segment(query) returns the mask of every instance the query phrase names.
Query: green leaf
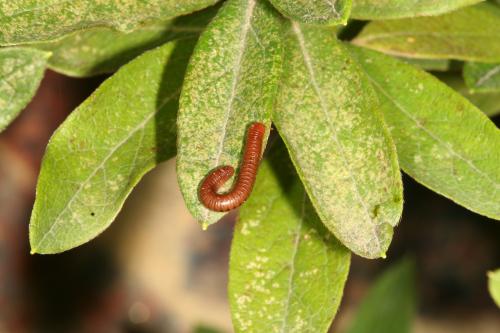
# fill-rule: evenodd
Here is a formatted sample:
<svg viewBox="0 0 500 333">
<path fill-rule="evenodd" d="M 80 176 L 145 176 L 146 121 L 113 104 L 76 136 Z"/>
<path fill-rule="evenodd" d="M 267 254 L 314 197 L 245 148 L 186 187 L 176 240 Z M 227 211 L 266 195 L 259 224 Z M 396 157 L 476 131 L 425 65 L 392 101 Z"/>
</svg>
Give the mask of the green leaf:
<svg viewBox="0 0 500 333">
<path fill-rule="evenodd" d="M 500 169 L 497 164 L 500 159 L 500 132 L 490 120 L 467 100 L 429 74 L 379 53 L 360 48 L 352 47 L 352 53 L 356 55 L 379 95 L 382 105 L 382 110 L 396 144 L 400 163 L 404 171 L 422 184 L 471 210 L 495 219 L 500 219 Z"/>
<path fill-rule="evenodd" d="M 270 113 L 273 106 L 282 58 L 281 38 L 282 34 L 282 20 L 269 4 L 260 0 L 229 0 L 224 5 L 207 29 L 201 36 L 190 62 L 181 96 L 178 123 L 178 148 L 177 169 L 178 179 L 186 204 L 192 215 L 206 227 L 220 219 L 223 214 L 210 211 L 203 206 L 198 198 L 199 184 L 211 170 L 221 165 L 231 165 L 236 167 L 240 164 L 246 131 L 249 124 L 256 121 L 265 123 L 269 132 L 270 125 Z"/>
<path fill-rule="evenodd" d="M 488 272 L 488 288 L 491 296 L 499 308 L 500 306 L 500 269 L 496 269 L 498 270 Z"/>
<path fill-rule="evenodd" d="M 354 40 L 355 44 L 377 50 L 386 53 L 399 56 L 415 58 L 442 59 L 453 59 L 484 62 L 500 62 L 500 8 L 490 3 L 483 3 L 478 5 L 464 8 L 441 16 L 384 21 L 371 21 Z"/>
<path fill-rule="evenodd" d="M 42 79 L 50 53 L 24 48 L 5 48 L 0 50 L 0 132 L 7 127 L 32 99 Z"/>
<path fill-rule="evenodd" d="M 270 157 L 261 164 L 254 190 L 250 198 L 240 211 L 240 217 L 235 228 L 230 259 L 229 286 L 229 295 L 235 332 L 307 332 L 316 333 L 327 332 L 340 303 L 350 264 L 350 252 L 339 243 L 322 224 L 314 210 L 281 142 L 276 142 L 269 153 Z"/>
<path fill-rule="evenodd" d="M 129 33 L 121 32 L 105 27 L 98 27 L 75 32 L 55 41 L 29 44 L 30 46 L 38 49 L 47 50 L 53 53 L 49 61 L 49 67 L 56 71 L 70 76 L 81 77 L 86 77 L 106 73 L 113 73 L 120 67 L 147 50 L 164 44 L 169 41 L 194 37 L 201 33 L 216 11 L 215 7 L 208 8 L 210 9 L 187 16 L 164 22 L 158 21 L 139 27 Z"/>
<path fill-rule="evenodd" d="M 370 85 L 343 45 L 337 41 L 329 29 L 301 26 L 294 22 L 286 39 L 285 57 L 280 93 L 272 120 L 286 144 L 295 165 L 316 210 L 324 223 L 344 245 L 359 255 L 370 258 L 384 256 L 392 238 L 393 228 L 399 221 L 402 208 L 402 185 L 395 149 L 388 132 L 377 113 L 378 103 Z"/>
<path fill-rule="evenodd" d="M 167 19 L 190 13 L 208 7 L 219 0 L 150 0 L 146 1 L 136 0 L 126 0 L 122 1 L 110 0 L 43 0 L 11 0 L 0 2 L 0 45 L 18 44 L 23 42 L 42 41 L 56 38 L 73 31 L 100 26 L 112 27 L 121 31 L 130 31 L 149 20 L 162 19 Z"/>
<path fill-rule="evenodd" d="M 413 262 L 407 259 L 391 267 L 387 270 L 376 280 L 374 285 L 362 302 L 353 318 L 352 323 L 346 333 L 410 333 L 416 311 L 415 270 Z"/>
<path fill-rule="evenodd" d="M 30 240 L 32 252 L 45 254 L 61 252 L 82 244 L 95 237 L 109 226 L 121 208 L 127 196 L 143 175 L 158 163 L 174 156 L 176 136 L 175 122 L 178 105 L 178 98 L 185 69 L 195 40 L 186 40 L 177 44 L 171 43 L 146 53 L 125 66 L 103 84 L 80 106 L 72 113 L 51 138 L 43 162 L 37 188 L 37 195 L 30 222 Z"/>
<path fill-rule="evenodd" d="M 490 117 L 500 114 L 500 92 L 480 93 L 472 93 L 466 86 L 461 76 L 456 74 L 448 73 L 443 73 L 436 77 L 458 92 L 467 99 L 484 113 Z"/>
<path fill-rule="evenodd" d="M 351 17 L 356 19 L 369 20 L 394 19 L 422 16 L 440 15 L 457 9 L 466 6 L 478 3 L 485 0 L 439 0 L 441 1 L 432 0 L 353 0 Z"/>
<path fill-rule="evenodd" d="M 337 24 L 346 24 L 348 18 L 350 13 L 352 0 L 273 0 L 269 0 L 281 13 L 289 18 L 303 23 L 316 24 L 326 24 L 330 25 Z"/>
<path fill-rule="evenodd" d="M 449 70 L 450 65 L 450 61 L 447 59 L 427 59 L 407 58 L 401 57 L 400 60 L 411 65 L 415 66 L 427 71 L 444 71 L 442 72 Z"/>
<path fill-rule="evenodd" d="M 463 72 L 464 78 L 466 84 L 472 92 L 500 92 L 500 63 L 493 64 L 489 64 L 468 62 L 464 66 Z"/>
</svg>

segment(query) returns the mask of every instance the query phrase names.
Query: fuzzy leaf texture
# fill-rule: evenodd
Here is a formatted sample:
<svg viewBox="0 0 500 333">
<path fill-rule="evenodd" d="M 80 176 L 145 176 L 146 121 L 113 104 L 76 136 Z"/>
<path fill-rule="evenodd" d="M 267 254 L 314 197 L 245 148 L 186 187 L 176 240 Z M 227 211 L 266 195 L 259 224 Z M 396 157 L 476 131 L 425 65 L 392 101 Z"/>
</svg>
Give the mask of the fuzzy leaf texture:
<svg viewBox="0 0 500 333">
<path fill-rule="evenodd" d="M 352 320 L 351 326 L 347 329 L 346 333 L 410 333 L 414 317 L 416 312 L 415 271 L 414 263 L 407 258 L 386 270 L 375 282 L 373 286 L 363 300 Z"/>
<path fill-rule="evenodd" d="M 500 63 L 487 64 L 481 63 L 475 63 L 469 62 L 464 65 L 463 74 L 465 82 L 469 89 L 473 92 L 483 93 L 494 92 L 500 92 Z"/>
<path fill-rule="evenodd" d="M 56 41 L 27 44 L 31 47 L 52 52 L 48 65 L 53 70 L 66 75 L 77 77 L 87 77 L 107 73 L 113 73 L 120 67 L 139 55 L 148 50 L 164 44 L 169 41 L 195 37 L 201 33 L 216 11 L 217 7 L 211 7 L 205 10 L 189 15 L 166 21 L 158 21 L 138 27 L 131 32 L 126 33 L 105 27 L 97 27 L 72 33 Z"/>
<path fill-rule="evenodd" d="M 52 40 L 73 31 L 100 26 L 112 27 L 120 31 L 130 31 L 149 20 L 172 18 L 199 10 L 214 4 L 218 0 L 150 0 L 146 1 L 138 0 L 74 0 L 70 1 L 64 0 L 10 0 L 0 2 L 0 45 L 10 45 L 26 42 Z"/>
<path fill-rule="evenodd" d="M 145 173 L 158 163 L 175 156 L 176 129 L 175 124 L 178 106 L 178 98 L 185 69 L 195 41 L 187 40 L 176 44 L 171 43 L 144 54 L 125 66 L 105 82 L 80 106 L 72 113 L 51 138 L 44 158 L 37 186 L 37 195 L 30 223 L 30 242 L 33 253 L 50 254 L 64 251 L 84 243 L 95 237 L 109 226 L 118 213 L 131 190 Z"/>
<path fill-rule="evenodd" d="M 351 17 L 356 19 L 369 20 L 395 19 L 422 16 L 440 15 L 460 8 L 478 3 L 485 0 L 417 0 L 419 1 L 411 0 L 353 0 Z"/>
<path fill-rule="evenodd" d="M 479 110 L 463 97 L 431 75 L 380 53 L 360 48 L 351 47 L 352 51 L 358 58 L 367 75 L 378 93 L 382 111 L 397 146 L 399 161 L 404 171 L 420 183 L 471 210 L 494 219 L 500 219 L 500 169 L 498 163 L 500 159 L 500 130 Z"/>
<path fill-rule="evenodd" d="M 353 40 L 355 44 L 397 56 L 434 59 L 453 59 L 483 62 L 500 62 L 500 7 L 490 3 L 482 3 L 477 5 L 463 8 L 441 16 L 381 21 L 375 21 L 368 23 L 358 36 Z"/>
<path fill-rule="evenodd" d="M 402 184 L 394 145 L 385 126 L 377 113 L 378 103 L 370 85 L 343 45 L 337 41 L 331 30 L 320 27 L 304 26 L 292 22 L 286 38 L 285 58 L 279 96 L 273 116 L 273 121 L 285 143 L 312 202 L 325 225 L 344 245 L 357 254 L 369 258 L 383 257 L 391 241 L 394 227 L 400 219 L 402 208 Z"/>
<path fill-rule="evenodd" d="M 350 13 L 352 0 L 270 0 L 271 3 L 284 15 L 289 18 L 303 23 L 314 24 L 325 24 L 329 25 L 340 24 L 346 24 Z"/>
<path fill-rule="evenodd" d="M 288 157 L 284 144 L 275 141 L 267 159 L 261 164 L 252 196 L 240 210 L 240 217 L 235 228 L 230 259 L 229 286 L 229 295 L 235 332 L 257 332 L 318 333 L 327 332 L 340 303 L 344 286 L 349 270 L 350 252 L 338 242 L 322 224 L 313 207 Z"/>
<path fill-rule="evenodd" d="M 191 58 L 182 92 L 178 122 L 178 142 L 177 173 L 181 191 L 187 206 L 194 217 L 205 227 L 217 221 L 224 214 L 210 211 L 203 206 L 198 197 L 198 190 L 200 183 L 211 170 L 222 165 L 232 165 L 238 171 L 247 129 L 252 122 L 258 121 L 266 124 L 267 132 L 270 128 L 270 113 L 274 101 L 282 55 L 281 39 L 282 31 L 282 21 L 276 11 L 266 2 L 259 0 L 229 0 L 223 6 L 202 35 Z M 229 180 L 227 189 L 234 180 Z"/>
<path fill-rule="evenodd" d="M 8 48 L 4 49 L 0 49 L 0 132 L 4 130 L 16 117 L 31 100 L 35 94 L 42 79 L 50 53 L 26 48 Z"/>
<path fill-rule="evenodd" d="M 491 296 L 495 302 L 498 307 L 500 308 L 500 269 L 496 269 L 498 270 L 488 272 L 488 286 L 489 292 Z"/>
</svg>

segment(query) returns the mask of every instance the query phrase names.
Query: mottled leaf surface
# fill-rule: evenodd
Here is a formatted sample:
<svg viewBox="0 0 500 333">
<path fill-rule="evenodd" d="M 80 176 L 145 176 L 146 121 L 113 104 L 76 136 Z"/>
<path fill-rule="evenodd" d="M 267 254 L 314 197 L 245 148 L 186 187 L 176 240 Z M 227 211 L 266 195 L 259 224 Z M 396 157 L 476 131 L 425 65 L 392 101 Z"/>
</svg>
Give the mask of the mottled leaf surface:
<svg viewBox="0 0 500 333">
<path fill-rule="evenodd" d="M 491 296 L 499 308 L 500 306 L 500 269 L 496 269 L 498 270 L 488 272 L 488 288 Z"/>
<path fill-rule="evenodd" d="M 329 29 L 318 27 L 308 27 L 293 23 L 287 36 L 282 78 L 278 100 L 273 117 L 273 121 L 287 146 L 293 161 L 315 207 L 324 224 L 346 246 L 359 255 L 370 258 L 384 256 L 392 238 L 393 228 L 399 221 L 402 208 L 402 187 L 395 149 L 388 132 L 377 113 L 378 102 L 370 84 L 341 43 L 337 41 Z"/>
<path fill-rule="evenodd" d="M 178 145 L 177 174 L 181 190 L 188 208 L 196 219 L 205 226 L 216 222 L 223 214 L 207 210 L 198 199 L 198 190 L 200 183 L 211 170 L 222 165 L 230 165 L 236 168 L 240 165 L 247 127 L 253 122 L 264 122 L 269 132 L 270 125 L 270 114 L 274 100 L 282 56 L 281 38 L 282 30 L 282 22 L 276 11 L 266 2 L 259 0 L 228 0 L 201 36 L 190 62 L 182 92 L 178 122 Z"/>
<path fill-rule="evenodd" d="M 120 67 L 147 50 L 164 44 L 169 41 L 194 37 L 201 33 L 206 25 L 216 12 L 216 8 L 212 7 L 208 9 L 191 15 L 180 17 L 174 20 L 162 21 L 157 21 L 138 27 L 131 32 L 122 32 L 106 27 L 97 27 L 72 33 L 56 41 L 36 43 L 29 45 L 32 47 L 53 52 L 49 61 L 49 67 L 56 71 L 70 76 L 81 77 L 86 77 L 106 73 L 113 73 Z"/>
<path fill-rule="evenodd" d="M 148 20 L 161 19 L 167 19 L 190 13 L 204 8 L 214 4 L 218 0 L 150 0 L 146 1 L 140 0 L 56 0 L 11 0 L 0 2 L 0 45 L 17 44 L 24 42 L 39 41 L 54 39 L 73 31 L 100 26 L 112 27 L 121 31 L 130 31 Z"/>
<path fill-rule="evenodd" d="M 438 78 L 466 98 L 488 116 L 491 117 L 500 114 L 500 92 L 475 93 L 470 91 L 466 85 L 462 77 L 459 75 L 451 73 L 441 73 Z"/>
<path fill-rule="evenodd" d="M 416 0 L 353 0 L 351 17 L 356 19 L 371 20 L 406 18 L 410 17 L 440 15 L 457 9 L 466 6 L 478 3 L 485 0 Z"/>
<path fill-rule="evenodd" d="M 397 146 L 399 161 L 404 171 L 422 184 L 471 210 L 495 219 L 500 219 L 500 170 L 498 162 L 500 158 L 500 131 L 485 115 L 468 101 L 453 90 L 429 74 L 382 54 L 353 46 L 352 51 L 356 55 L 379 95 L 384 116 Z"/>
<path fill-rule="evenodd" d="M 463 8 L 441 16 L 370 22 L 354 40 L 355 44 L 398 56 L 434 59 L 438 58 L 476 61 L 481 62 L 500 62 L 500 8 L 490 3 L 482 3 L 477 5 Z"/>
<path fill-rule="evenodd" d="M 43 76 L 50 53 L 26 48 L 6 48 L 0 50 L 0 132 L 6 128 L 30 101 L 33 98 Z"/>
<path fill-rule="evenodd" d="M 489 64 L 468 62 L 464 65 L 463 74 L 465 82 L 469 89 L 473 92 L 500 92 L 500 63 Z"/>
<path fill-rule="evenodd" d="M 253 193 L 240 211 L 240 217 L 235 228 L 230 258 L 229 293 L 234 327 L 236 332 L 257 332 L 318 333 L 327 332 L 339 305 L 349 268 L 350 252 L 337 241 L 322 224 L 313 207 L 293 167 L 281 142 L 275 142 L 268 159 L 261 164 Z"/>
<path fill-rule="evenodd" d="M 316 24 L 344 24 L 346 23 L 350 13 L 352 0 L 269 0 L 283 15 L 303 23 Z"/>
<path fill-rule="evenodd" d="M 387 269 L 375 282 L 373 286 L 363 300 L 352 320 L 351 326 L 347 329 L 346 333 L 409 333 L 412 331 L 413 321 L 416 312 L 415 271 L 414 265 L 412 261 L 406 259 Z"/>
<path fill-rule="evenodd" d="M 170 43 L 162 47 L 146 53 L 125 66 L 103 84 L 80 106 L 72 113 L 51 138 L 44 158 L 37 188 L 37 195 L 30 223 L 30 240 L 32 252 L 46 254 L 64 251 L 86 242 L 95 237 L 109 226 L 121 208 L 125 199 L 141 177 L 157 163 L 174 156 L 176 132 L 175 125 L 179 94 L 184 73 L 194 42 L 191 40 L 176 44 Z"/>
</svg>

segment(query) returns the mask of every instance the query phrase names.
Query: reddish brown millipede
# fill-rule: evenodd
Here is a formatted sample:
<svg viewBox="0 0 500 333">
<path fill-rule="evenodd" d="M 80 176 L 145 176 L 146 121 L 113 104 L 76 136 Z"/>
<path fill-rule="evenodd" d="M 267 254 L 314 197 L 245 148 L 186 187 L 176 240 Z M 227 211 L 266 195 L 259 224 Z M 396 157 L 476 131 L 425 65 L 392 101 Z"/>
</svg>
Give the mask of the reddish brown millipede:
<svg viewBox="0 0 500 333">
<path fill-rule="evenodd" d="M 228 211 L 238 207 L 246 201 L 250 194 L 254 184 L 262 150 L 263 140 L 265 132 L 265 125 L 261 123 L 256 122 L 251 124 L 247 132 L 246 143 L 244 148 L 243 157 L 239 174 L 232 189 L 228 193 L 219 194 L 218 191 L 221 187 L 234 173 L 234 168 L 231 166 L 222 166 L 217 168 L 208 174 L 202 182 L 199 191 L 199 197 L 204 206 L 213 211 L 222 212 Z"/>
</svg>

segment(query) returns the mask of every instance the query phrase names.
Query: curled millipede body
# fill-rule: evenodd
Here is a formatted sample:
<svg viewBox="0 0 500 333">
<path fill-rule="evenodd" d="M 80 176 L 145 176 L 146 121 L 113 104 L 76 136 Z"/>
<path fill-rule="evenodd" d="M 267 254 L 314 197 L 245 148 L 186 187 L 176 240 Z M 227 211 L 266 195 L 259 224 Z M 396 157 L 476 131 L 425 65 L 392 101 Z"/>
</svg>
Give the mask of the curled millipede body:
<svg viewBox="0 0 500 333">
<path fill-rule="evenodd" d="M 260 159 L 265 131 L 265 125 L 257 122 L 251 124 L 247 132 L 246 141 L 240 171 L 234 185 L 230 191 L 219 195 L 218 191 L 222 186 L 234 173 L 234 168 L 231 166 L 222 166 L 215 169 L 205 177 L 200 186 L 199 195 L 200 200 L 208 209 L 219 212 L 223 212 L 231 210 L 240 206 L 249 196 L 253 188 Z"/>
</svg>

